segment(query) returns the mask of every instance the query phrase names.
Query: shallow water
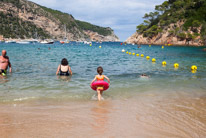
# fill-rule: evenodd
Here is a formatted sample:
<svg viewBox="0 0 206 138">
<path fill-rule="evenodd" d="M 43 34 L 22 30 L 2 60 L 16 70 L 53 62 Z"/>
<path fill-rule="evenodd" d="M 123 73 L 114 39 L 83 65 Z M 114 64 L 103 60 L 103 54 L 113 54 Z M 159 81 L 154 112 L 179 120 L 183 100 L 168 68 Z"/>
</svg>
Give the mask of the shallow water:
<svg viewBox="0 0 206 138">
<path fill-rule="evenodd" d="M 158 92 L 162 95 L 174 93 L 174 97 L 179 95 L 175 91 L 180 91 L 186 95 L 194 96 L 195 95 L 205 95 L 206 85 L 206 52 L 201 51 L 202 47 L 166 47 L 163 49 L 159 46 L 151 46 L 145 45 L 138 49 L 137 46 L 129 45 L 120 46 L 120 43 L 93 43 L 92 47 L 79 43 L 72 42 L 72 43 L 62 45 L 58 43 L 52 45 L 32 44 L 28 45 L 12 44 L 0 44 L 0 50 L 6 49 L 12 63 L 13 73 L 6 78 L 0 80 L 0 102 L 9 102 L 39 99 L 84 100 L 90 100 L 92 96 L 95 92 L 90 89 L 89 85 L 91 81 L 96 74 L 96 68 L 101 65 L 104 69 L 104 74 L 108 76 L 111 80 L 111 86 L 109 90 L 104 95 L 109 98 L 123 98 L 132 96 L 139 93 L 154 92 Z M 72 78 L 58 78 L 55 74 L 58 65 L 59 65 L 62 58 L 67 58 L 73 72 Z M 139 57 L 122 53 L 122 49 L 133 53 L 133 52 L 146 55 L 144 58 Z M 192 73 L 190 69 L 191 65 L 196 65 L 198 69 L 197 73 Z M 139 77 L 143 72 L 151 77 L 148 79 Z M 173 64 L 177 62 L 181 66 L 177 69 L 174 69 Z M 166 60 L 167 64 L 166 67 L 162 67 L 161 62 Z M 151 58 L 156 58 L 156 63 L 151 63 Z M 151 56 L 150 60 L 145 59 L 146 56 Z M 99 45 L 103 46 L 100 50 Z M 51 50 L 48 49 L 50 46 Z"/>
</svg>

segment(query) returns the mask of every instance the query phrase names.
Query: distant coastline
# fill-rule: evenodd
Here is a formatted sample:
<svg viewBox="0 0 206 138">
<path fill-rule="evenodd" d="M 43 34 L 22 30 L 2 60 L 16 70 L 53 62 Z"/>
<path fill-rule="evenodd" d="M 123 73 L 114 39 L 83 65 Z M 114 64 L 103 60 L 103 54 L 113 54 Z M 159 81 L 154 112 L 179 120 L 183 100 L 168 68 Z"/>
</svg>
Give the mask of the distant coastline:
<svg viewBox="0 0 206 138">
<path fill-rule="evenodd" d="M 0 36 L 1 34 L 0 40 L 7 39 L 28 39 L 32 38 L 37 39 L 45 39 L 64 40 L 66 39 L 70 41 L 120 41 L 118 37 L 115 35 L 113 30 L 109 27 L 102 27 L 95 25 L 91 24 L 87 22 L 76 20 L 72 15 L 48 8 L 26 0 L 19 1 L 0 1 L 0 16 L 1 20 L 0 29 Z"/>
</svg>

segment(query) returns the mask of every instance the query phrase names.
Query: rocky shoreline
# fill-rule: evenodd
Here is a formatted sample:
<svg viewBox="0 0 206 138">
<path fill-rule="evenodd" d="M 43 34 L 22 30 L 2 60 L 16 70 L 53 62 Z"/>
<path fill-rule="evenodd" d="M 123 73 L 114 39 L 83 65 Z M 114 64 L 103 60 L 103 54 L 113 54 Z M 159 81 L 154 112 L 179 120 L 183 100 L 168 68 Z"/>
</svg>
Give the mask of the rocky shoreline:
<svg viewBox="0 0 206 138">
<path fill-rule="evenodd" d="M 178 46 L 205 46 L 201 40 L 199 39 L 201 38 L 197 38 L 193 41 L 189 41 L 185 39 L 186 40 L 181 40 L 178 38 L 174 36 L 169 36 L 169 33 L 160 34 L 152 38 L 143 37 L 143 35 L 139 34 L 136 32 L 124 42 L 127 42 L 125 43 L 138 44 L 143 44 L 160 45 L 166 45 L 166 44 Z"/>
</svg>

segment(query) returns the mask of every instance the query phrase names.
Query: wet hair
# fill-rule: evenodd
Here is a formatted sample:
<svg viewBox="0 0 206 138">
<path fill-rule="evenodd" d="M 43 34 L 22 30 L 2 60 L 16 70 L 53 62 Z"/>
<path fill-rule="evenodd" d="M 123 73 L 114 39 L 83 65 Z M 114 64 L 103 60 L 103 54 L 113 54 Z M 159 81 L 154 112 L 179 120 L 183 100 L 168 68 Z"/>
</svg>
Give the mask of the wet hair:
<svg viewBox="0 0 206 138">
<path fill-rule="evenodd" d="M 63 58 L 61 62 L 62 65 L 64 66 L 68 65 L 68 62 L 66 58 Z"/>
<path fill-rule="evenodd" d="M 100 65 L 97 69 L 97 73 L 100 75 L 102 75 L 103 71 L 103 69 Z"/>
</svg>

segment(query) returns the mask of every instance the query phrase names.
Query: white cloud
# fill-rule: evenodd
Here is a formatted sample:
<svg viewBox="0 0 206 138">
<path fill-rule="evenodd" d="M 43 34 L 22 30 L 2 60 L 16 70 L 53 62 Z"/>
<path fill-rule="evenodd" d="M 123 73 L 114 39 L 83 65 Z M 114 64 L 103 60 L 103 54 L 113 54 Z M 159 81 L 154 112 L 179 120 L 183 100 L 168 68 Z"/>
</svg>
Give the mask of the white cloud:
<svg viewBox="0 0 206 138">
<path fill-rule="evenodd" d="M 133 33 L 134 33 L 138 24 L 142 23 L 144 14 L 149 12 L 154 11 L 155 5 L 158 5 L 165 1 L 163 0 L 144 0 L 146 1 L 138 0 L 74 0 L 40 0 L 29 0 L 41 5 L 64 12 L 71 14 L 77 19 L 84 21 L 86 21 L 96 25 L 107 27 L 111 27 L 120 38 L 120 40 L 124 41 L 126 39 Z"/>
</svg>

